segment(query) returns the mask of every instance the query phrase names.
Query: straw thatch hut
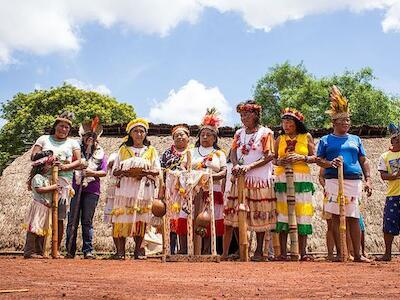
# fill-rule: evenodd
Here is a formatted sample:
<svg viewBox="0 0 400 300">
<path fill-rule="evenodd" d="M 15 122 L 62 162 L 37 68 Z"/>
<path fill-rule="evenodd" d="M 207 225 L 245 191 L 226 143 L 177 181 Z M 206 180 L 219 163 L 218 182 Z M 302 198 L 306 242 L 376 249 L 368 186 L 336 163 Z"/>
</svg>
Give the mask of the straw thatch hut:
<svg viewBox="0 0 400 300">
<path fill-rule="evenodd" d="M 0 179 L 0 250 L 22 250 L 24 243 L 24 232 L 21 226 L 28 205 L 31 200 L 31 195 L 27 188 L 26 181 L 30 168 L 30 150 L 18 158 L 5 169 Z M 366 224 L 366 247 L 368 252 L 380 252 L 384 251 L 382 228 L 382 218 L 384 201 L 385 185 L 380 178 L 376 167 L 379 157 L 389 146 L 389 139 L 382 138 L 364 138 L 363 141 L 371 164 L 374 189 L 374 195 L 370 198 L 365 198 L 362 208 Z M 95 214 L 94 227 L 95 231 L 94 240 L 94 246 L 97 251 L 112 251 L 111 227 L 102 222 L 105 201 L 104 197 L 108 179 L 104 178 L 102 182 L 102 194 Z M 326 224 L 321 218 L 321 212 L 323 193 L 318 185 L 314 198 L 314 203 L 316 210 L 314 217 L 314 233 L 309 239 L 309 251 L 326 251 L 325 240 Z M 171 137 L 167 136 L 169 129 L 161 126 L 158 130 L 153 130 L 149 139 L 160 153 L 173 143 Z M 114 136 L 103 136 L 100 142 L 108 155 L 117 150 L 121 142 L 122 130 L 114 128 L 108 132 Z M 219 140 L 224 149 L 228 149 L 232 139 L 232 130 L 225 130 L 224 137 Z M 313 167 L 314 182 L 317 183 L 318 167 Z M 395 240 L 394 250 L 399 250 L 399 241 Z"/>
</svg>

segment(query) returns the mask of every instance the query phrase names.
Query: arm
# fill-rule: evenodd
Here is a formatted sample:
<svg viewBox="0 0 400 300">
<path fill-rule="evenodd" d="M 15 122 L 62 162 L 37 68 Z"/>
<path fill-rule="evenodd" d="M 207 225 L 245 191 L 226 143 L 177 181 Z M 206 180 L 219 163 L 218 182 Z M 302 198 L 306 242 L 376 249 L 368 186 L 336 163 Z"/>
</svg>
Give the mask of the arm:
<svg viewBox="0 0 400 300">
<path fill-rule="evenodd" d="M 372 195 L 372 183 L 370 175 L 370 167 L 368 159 L 367 160 L 366 156 L 359 156 L 359 160 L 364 176 L 366 183 L 365 187 L 365 191 L 367 192 L 368 197 Z"/>
<path fill-rule="evenodd" d="M 47 193 L 57 190 L 58 186 L 57 184 L 51 184 L 53 185 L 42 187 L 35 187 L 35 191 L 40 194 L 45 193 Z"/>
<path fill-rule="evenodd" d="M 60 164 L 59 169 L 61 171 L 66 171 L 73 170 L 80 167 L 81 165 L 81 153 L 80 149 L 76 149 L 73 151 L 73 155 L 76 159 L 76 160 L 70 163 L 66 164 Z"/>
<path fill-rule="evenodd" d="M 219 170 L 219 172 L 212 175 L 213 179 L 213 180 L 217 180 L 217 181 L 225 178 L 226 176 L 226 172 L 227 168 L 226 167 L 222 167 L 221 170 L 220 172 Z"/>
<path fill-rule="evenodd" d="M 318 180 L 319 178 L 319 182 L 322 187 L 325 187 L 325 182 L 324 173 L 325 169 L 324 168 L 320 168 L 319 175 Z"/>
<path fill-rule="evenodd" d="M 34 144 L 31 154 L 31 160 L 33 160 L 34 156 L 38 153 L 42 151 L 42 146 L 36 144 L 35 146 Z"/>
<path fill-rule="evenodd" d="M 262 158 L 254 162 L 247 165 L 241 167 L 241 168 L 243 171 L 245 173 L 253 169 L 255 169 L 263 166 L 270 162 L 274 159 L 275 155 L 267 151 Z"/>
<path fill-rule="evenodd" d="M 275 142 L 274 147 L 274 151 L 275 155 L 274 156 L 273 163 L 278 166 L 282 166 L 286 164 L 286 160 L 284 159 L 279 159 L 278 157 L 278 153 L 280 140 L 280 136 L 278 136 Z"/>
<path fill-rule="evenodd" d="M 390 174 L 386 171 L 379 170 L 381 177 L 382 180 L 387 181 L 400 179 L 400 172 L 396 173 Z"/>
<path fill-rule="evenodd" d="M 84 176 L 87 177 L 105 177 L 106 175 L 106 171 L 101 170 L 97 171 L 94 171 L 92 170 L 87 169 L 82 172 L 84 172 Z"/>
<path fill-rule="evenodd" d="M 315 156 L 315 144 L 312 136 L 308 132 L 307 137 L 307 145 L 308 155 L 302 155 L 294 153 L 289 154 L 285 160 L 288 163 L 293 163 L 295 162 L 302 161 L 308 164 L 314 163 L 318 163 L 321 159 Z"/>
</svg>

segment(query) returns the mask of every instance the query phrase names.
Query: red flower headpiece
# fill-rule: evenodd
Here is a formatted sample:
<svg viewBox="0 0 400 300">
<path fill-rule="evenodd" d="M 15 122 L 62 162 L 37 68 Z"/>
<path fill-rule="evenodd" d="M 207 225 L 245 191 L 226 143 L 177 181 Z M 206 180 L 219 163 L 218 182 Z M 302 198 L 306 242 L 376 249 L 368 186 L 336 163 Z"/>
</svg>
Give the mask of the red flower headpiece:
<svg viewBox="0 0 400 300">
<path fill-rule="evenodd" d="M 304 121 L 304 117 L 302 113 L 293 108 L 287 107 L 289 108 L 285 108 L 282 113 L 282 118 L 286 116 L 290 116 L 295 118 L 299 121 L 302 122 Z"/>
<path fill-rule="evenodd" d="M 213 130 L 218 133 L 218 129 L 220 126 L 222 122 L 221 117 L 220 119 L 219 114 L 216 109 L 217 108 L 210 108 L 212 109 L 207 109 L 207 111 L 204 117 L 203 118 L 201 125 L 201 129 L 203 128 L 207 128 Z"/>
<path fill-rule="evenodd" d="M 245 111 L 253 111 L 258 113 L 261 112 L 262 108 L 261 105 L 255 104 L 239 104 L 237 107 L 237 112 L 239 113 Z"/>
</svg>

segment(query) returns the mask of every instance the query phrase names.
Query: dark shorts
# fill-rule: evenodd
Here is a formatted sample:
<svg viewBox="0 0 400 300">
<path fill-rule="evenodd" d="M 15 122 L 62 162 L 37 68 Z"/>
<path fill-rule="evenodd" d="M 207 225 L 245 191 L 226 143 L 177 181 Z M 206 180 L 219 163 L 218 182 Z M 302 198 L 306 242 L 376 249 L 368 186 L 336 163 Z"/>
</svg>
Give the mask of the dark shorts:
<svg viewBox="0 0 400 300">
<path fill-rule="evenodd" d="M 384 209 L 383 224 L 383 232 L 388 234 L 395 235 L 399 235 L 400 231 L 400 196 L 389 196 L 391 197 L 386 197 L 386 201 Z"/>
</svg>

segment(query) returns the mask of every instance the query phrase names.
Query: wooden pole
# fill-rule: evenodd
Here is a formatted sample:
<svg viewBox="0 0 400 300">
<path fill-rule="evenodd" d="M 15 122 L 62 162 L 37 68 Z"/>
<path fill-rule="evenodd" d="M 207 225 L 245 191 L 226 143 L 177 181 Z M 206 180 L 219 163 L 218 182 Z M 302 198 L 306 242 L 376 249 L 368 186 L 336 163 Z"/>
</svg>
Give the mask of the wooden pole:
<svg viewBox="0 0 400 300">
<path fill-rule="evenodd" d="M 210 168 L 209 190 L 210 204 L 211 223 L 210 221 L 210 223 L 211 235 L 210 233 L 211 239 L 211 255 L 217 255 L 216 246 L 216 237 L 215 218 L 214 198 L 213 191 L 213 183 L 212 172 Z"/>
<path fill-rule="evenodd" d="M 166 186 L 164 196 L 165 197 L 166 213 L 163 217 L 162 231 L 163 239 L 163 253 L 164 257 L 171 254 L 170 243 L 170 220 L 171 206 L 169 194 L 169 190 Z M 166 179 L 169 175 L 169 174 L 167 170 L 166 171 Z M 161 185 L 160 188 L 164 188 Z"/>
<path fill-rule="evenodd" d="M 188 194 L 188 198 L 187 201 L 189 213 L 187 217 L 187 249 L 189 257 L 194 255 L 194 249 L 193 238 L 194 234 L 193 229 L 193 218 L 194 214 L 193 203 L 193 189 L 190 190 L 192 191 Z M 187 171 L 189 175 L 192 170 L 192 162 L 191 151 L 189 150 L 188 149 L 186 153 L 187 157 Z"/>
<path fill-rule="evenodd" d="M 341 164 L 338 168 L 338 193 L 339 209 L 340 221 L 339 225 L 340 241 L 340 253 L 341 251 L 340 260 L 343 262 L 347 260 L 347 256 L 346 235 L 346 215 L 345 206 L 344 185 L 344 181 L 343 160 L 343 156 L 337 157 L 341 160 Z"/>
<path fill-rule="evenodd" d="M 299 260 L 299 254 L 298 235 L 297 222 L 295 206 L 296 203 L 295 198 L 295 191 L 293 171 L 292 165 L 289 164 L 285 166 L 286 181 L 287 189 L 286 196 L 287 194 L 288 216 L 289 233 L 290 241 L 290 250 L 291 260 L 295 261 Z"/>
<path fill-rule="evenodd" d="M 239 230 L 239 244 L 240 256 L 240 260 L 245 262 L 249 261 L 248 248 L 247 225 L 247 214 L 244 195 L 245 187 L 245 178 L 242 174 L 238 176 L 237 181 L 238 200 L 239 206 L 238 212 Z"/>
<path fill-rule="evenodd" d="M 275 257 L 279 257 L 281 254 L 280 244 L 279 239 L 279 233 L 276 232 L 272 232 L 272 239 L 273 243 L 274 255 Z"/>
<path fill-rule="evenodd" d="M 58 190 L 54 190 L 53 192 L 52 199 L 52 244 L 51 253 L 53 258 L 57 258 L 58 256 L 58 198 L 59 200 Z M 52 184 L 57 184 L 58 182 L 58 166 L 53 166 L 52 169 Z"/>
</svg>

